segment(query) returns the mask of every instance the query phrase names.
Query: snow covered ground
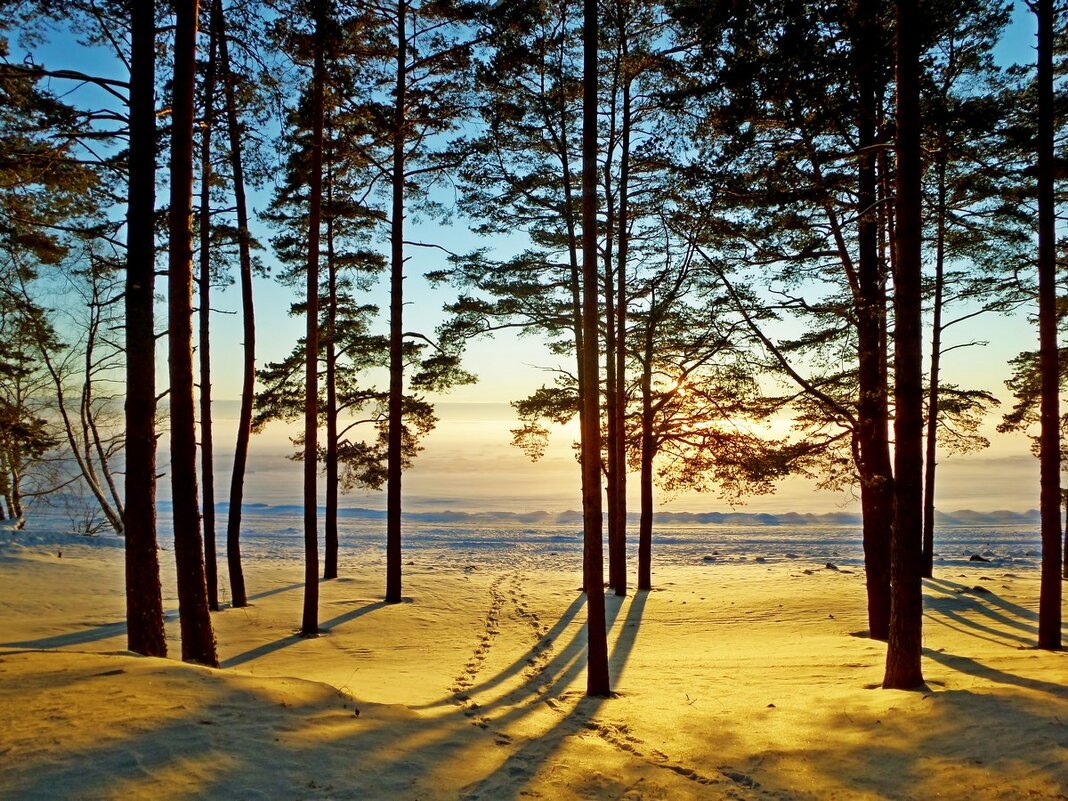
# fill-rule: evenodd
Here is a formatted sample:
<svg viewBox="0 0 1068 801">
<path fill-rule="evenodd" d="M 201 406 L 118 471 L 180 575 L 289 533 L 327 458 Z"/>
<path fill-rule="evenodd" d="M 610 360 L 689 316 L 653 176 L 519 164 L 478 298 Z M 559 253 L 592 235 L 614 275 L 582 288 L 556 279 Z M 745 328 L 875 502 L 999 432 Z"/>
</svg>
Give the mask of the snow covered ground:
<svg viewBox="0 0 1068 801">
<path fill-rule="evenodd" d="M 248 516 L 244 542 L 251 607 L 214 614 L 222 669 L 214 670 L 125 653 L 122 540 L 64 536 L 54 521 L 18 533 L 0 529 L 0 798 L 22 798 L 685 799 L 1068 798 L 1068 654 L 1035 651 L 1038 545 L 1034 527 L 959 527 L 941 533 L 936 578 L 925 583 L 925 690 L 912 692 L 879 690 L 886 646 L 867 639 L 858 531 L 852 526 L 747 527 L 679 526 L 660 531 L 654 551 L 656 590 L 608 600 L 613 699 L 584 698 L 584 601 L 579 591 L 579 527 L 418 523 L 407 526 L 405 604 L 385 606 L 381 522 L 343 520 L 340 579 L 321 584 L 320 638 L 297 638 L 302 592 L 300 519 L 269 511 Z M 170 653 L 180 653 L 170 535 L 161 536 Z"/>
</svg>

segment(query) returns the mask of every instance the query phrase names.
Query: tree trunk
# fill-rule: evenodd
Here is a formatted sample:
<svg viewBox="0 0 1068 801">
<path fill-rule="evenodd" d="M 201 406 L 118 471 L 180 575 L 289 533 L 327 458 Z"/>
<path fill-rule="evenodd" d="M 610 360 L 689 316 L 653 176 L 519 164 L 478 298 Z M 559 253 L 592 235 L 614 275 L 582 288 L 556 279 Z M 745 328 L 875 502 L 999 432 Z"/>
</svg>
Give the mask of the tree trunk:
<svg viewBox="0 0 1068 801">
<path fill-rule="evenodd" d="M 318 372 L 319 262 L 322 195 L 322 166 L 325 66 L 325 0 L 316 0 L 313 8 L 315 31 L 315 46 L 312 85 L 312 132 L 311 149 L 308 248 L 306 276 L 307 307 L 306 328 L 306 383 L 304 429 L 304 527 L 305 549 L 305 588 L 301 635 L 309 638 L 318 634 L 318 612 L 319 582 L 317 515 Z"/>
<path fill-rule="evenodd" d="M 387 467 L 387 560 L 386 603 L 398 603 L 402 600 L 401 503 L 404 368 L 403 349 L 403 288 L 404 248 L 403 239 L 405 204 L 404 199 L 405 145 L 406 122 L 405 118 L 407 41 L 406 33 L 408 0 L 400 0 L 397 4 L 397 49 L 393 128 L 390 315 L 390 371 Z"/>
<path fill-rule="evenodd" d="M 80 402 L 79 415 L 76 423 L 69 410 L 65 392 L 66 387 L 60 369 L 53 360 L 48 349 L 47 334 L 39 326 L 35 326 L 37 351 L 52 379 L 56 405 L 63 428 L 63 432 L 70 447 L 70 454 L 99 507 L 116 533 L 121 533 L 124 529 L 121 513 L 113 508 L 97 476 L 84 417 L 84 394 L 87 390 L 83 386 L 83 398 Z M 154 408 L 156 398 L 153 391 L 152 403 Z M 23 294 L 27 296 L 25 287 L 21 287 Z M 130 401 L 128 397 L 126 406 L 129 410 Z"/>
<path fill-rule="evenodd" d="M 919 95 L 920 59 L 919 34 L 921 23 L 917 0 L 896 0 L 897 107 L 897 173 L 895 207 L 897 230 L 894 307 L 895 437 L 895 501 L 891 564 L 891 615 L 884 688 L 909 689 L 923 684 L 921 665 L 922 637 L 922 594 L 919 537 L 922 527 L 922 461 L 923 409 L 921 321 L 921 246 L 922 242 L 921 195 L 922 158 Z"/>
<path fill-rule="evenodd" d="M 201 179 L 199 245 L 199 343 L 202 499 L 204 537 L 205 571 L 209 609 L 216 612 L 219 608 L 215 527 L 215 506 L 210 340 L 210 300 L 211 274 L 210 251 L 211 231 L 210 188 L 212 175 L 211 162 L 211 140 L 214 123 L 214 104 L 218 31 L 212 14 L 209 41 L 209 55 L 204 82 L 204 111 L 201 128 Z"/>
<path fill-rule="evenodd" d="M 220 0 L 213 0 L 213 22 L 216 28 L 221 64 L 225 76 L 224 85 L 227 114 L 227 123 L 238 225 L 243 334 L 244 338 L 243 351 L 242 391 L 227 521 L 227 558 L 231 587 L 231 605 L 237 609 L 248 605 L 240 550 L 241 508 L 250 437 L 255 385 L 255 320 L 252 284 L 251 237 L 249 229 L 244 180 L 240 128 L 237 113 L 236 96 L 230 66 L 224 16 Z"/>
<path fill-rule="evenodd" d="M 869 629 L 871 638 L 883 640 L 888 638 L 890 618 L 890 548 L 894 490 L 888 438 L 889 420 L 885 350 L 886 298 L 884 280 L 879 258 L 876 165 L 878 95 L 873 58 L 877 43 L 870 4 L 859 3 L 853 49 L 858 95 L 857 117 L 859 154 L 858 171 L 857 273 L 860 294 L 856 302 L 858 365 L 857 437 L 860 455 L 856 465 L 860 477 Z"/>
<path fill-rule="evenodd" d="M 616 591 L 617 595 L 626 595 L 626 571 L 624 555 L 619 547 L 621 540 L 621 521 L 618 516 L 619 476 L 621 471 L 616 444 L 623 433 L 617 429 L 618 419 L 616 412 L 617 396 L 616 323 L 617 306 L 615 297 L 616 283 L 612 264 L 615 227 L 614 203 L 611 188 L 611 173 L 612 149 L 610 144 L 604 168 L 604 189 L 606 200 L 605 234 L 603 249 L 603 280 L 605 327 L 605 404 L 606 426 L 606 494 L 608 533 L 608 586 Z M 610 143 L 614 138 L 614 130 L 610 130 L 608 138 Z M 614 109 L 611 115 L 614 124 Z"/>
<path fill-rule="evenodd" d="M 942 344 L 942 307 L 944 291 L 945 222 L 946 214 L 946 156 L 943 142 L 937 156 L 937 221 L 935 264 L 935 285 L 930 362 L 926 435 L 922 552 L 921 571 L 923 576 L 929 578 L 933 576 L 936 465 L 939 403 L 940 360 Z"/>
<path fill-rule="evenodd" d="M 86 461 L 91 464 L 95 456 L 110 497 L 110 503 L 103 511 L 117 533 L 122 533 L 123 502 L 115 482 L 108 455 L 108 450 L 101 437 L 93 406 L 93 378 L 98 367 L 94 348 L 100 337 L 101 308 L 104 303 L 97 274 L 91 270 L 91 300 L 90 323 L 85 340 L 84 378 L 82 396 L 82 426 L 86 441 Z"/>
<path fill-rule="evenodd" d="M 182 639 L 182 660 L 213 666 L 218 666 L 214 635 L 208 608 L 196 478 L 196 439 L 192 347 L 192 225 L 193 138 L 196 37 L 198 0 L 182 0 L 175 3 L 176 17 L 173 93 L 173 122 L 171 140 L 168 288 L 169 314 L 169 360 L 171 424 L 171 472 L 174 527 L 174 546 Z"/>
<path fill-rule="evenodd" d="M 1054 12 L 1052 0 L 1037 0 L 1038 26 L 1038 183 L 1039 249 L 1038 258 L 1041 397 L 1040 414 L 1040 503 L 1042 554 L 1038 647 L 1053 650 L 1061 648 L 1061 534 L 1059 521 L 1060 493 L 1059 394 L 1059 372 L 1057 338 L 1056 257 L 1056 235 L 1054 181 L 1054 104 L 1053 81 Z"/>
<path fill-rule="evenodd" d="M 130 128 L 127 227 L 127 268 L 125 292 L 126 376 L 126 451 L 124 529 L 127 642 L 130 651 L 149 656 L 167 656 L 156 532 L 155 340 L 154 319 L 155 253 L 154 222 L 156 157 L 155 96 L 155 0 L 144 0 L 131 6 Z"/>
<path fill-rule="evenodd" d="M 616 317 L 615 356 L 616 360 L 614 417 L 617 436 L 614 443 L 615 461 L 618 466 L 616 509 L 615 513 L 618 529 L 614 547 L 623 566 L 620 582 L 616 587 L 617 595 L 625 595 L 627 590 L 626 551 L 627 505 L 627 471 L 626 416 L 627 395 L 626 380 L 626 327 L 627 295 L 626 268 L 629 240 L 629 179 L 631 110 L 630 81 L 627 71 L 626 57 L 628 52 L 624 24 L 621 20 L 621 31 L 623 66 L 623 99 L 621 141 L 618 226 L 616 268 Z"/>
<path fill-rule="evenodd" d="M 641 394 L 642 400 L 640 470 L 640 512 L 638 558 L 638 590 L 651 590 L 651 549 L 653 518 L 653 465 L 655 453 L 655 445 L 653 427 L 652 384 L 653 342 L 653 315 L 652 310 L 655 306 L 655 298 L 650 299 L 650 318 L 646 330 L 644 357 L 642 365 Z"/>
<path fill-rule="evenodd" d="M 10 467 L 9 446 L 5 443 L 0 443 L 0 521 L 14 517 L 11 510 L 10 491 L 11 484 L 10 477 Z"/>
<path fill-rule="evenodd" d="M 1065 525 L 1064 534 L 1065 538 L 1064 542 L 1063 563 L 1063 578 L 1068 579 L 1068 495 L 1065 495 L 1064 505 L 1065 519 Z"/>
<path fill-rule="evenodd" d="M 336 373 L 337 354 L 336 349 L 337 285 L 337 267 L 335 261 L 333 230 L 333 180 L 331 172 L 327 186 L 327 201 L 328 215 L 326 223 L 327 240 L 328 300 L 325 349 L 326 367 L 326 481 L 325 529 L 324 565 L 323 578 L 328 580 L 337 578 L 339 541 L 338 536 L 339 475 L 338 458 L 338 423 Z"/>
<path fill-rule="evenodd" d="M 603 574 L 601 483 L 601 453 L 599 411 L 597 202 L 597 98 L 598 12 L 596 0 L 584 0 L 583 52 L 582 211 L 583 283 L 583 332 L 581 413 L 580 417 L 584 535 L 584 558 L 583 569 L 587 608 L 588 659 L 587 664 L 587 696 L 606 696 L 610 695 Z"/>
<path fill-rule="evenodd" d="M 8 500 L 12 518 L 17 521 L 22 521 L 24 517 L 24 511 L 21 501 L 22 497 L 21 488 L 21 475 L 18 467 L 13 464 L 10 474 Z M 20 524 L 17 528 L 22 528 Z"/>
</svg>

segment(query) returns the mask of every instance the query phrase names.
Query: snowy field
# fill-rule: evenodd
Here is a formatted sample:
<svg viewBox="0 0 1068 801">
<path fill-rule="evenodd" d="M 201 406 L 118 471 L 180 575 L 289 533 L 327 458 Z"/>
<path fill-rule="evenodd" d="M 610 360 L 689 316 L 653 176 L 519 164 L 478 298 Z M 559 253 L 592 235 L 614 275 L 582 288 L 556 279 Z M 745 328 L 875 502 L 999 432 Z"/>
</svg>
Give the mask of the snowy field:
<svg viewBox="0 0 1068 801">
<path fill-rule="evenodd" d="M 867 638 L 859 534 L 855 526 L 668 526 L 656 532 L 653 591 L 607 598 L 613 699 L 584 698 L 584 609 L 579 587 L 579 526 L 419 522 L 406 525 L 404 604 L 383 605 L 384 562 L 381 519 L 343 518 L 339 580 L 321 583 L 320 638 L 297 638 L 302 595 L 300 519 L 282 509 L 263 509 L 247 516 L 243 541 L 252 606 L 214 614 L 222 669 L 214 670 L 125 653 L 122 540 L 63 535 L 59 519 L 0 534 L 0 798 L 601 799 L 1062 799 L 1068 796 L 1068 654 L 1035 651 L 1038 545 L 1035 526 L 956 527 L 939 531 L 935 579 L 925 582 L 925 689 L 913 692 L 879 690 L 886 646 Z M 161 517 L 164 598 L 170 653 L 180 653 L 170 536 Z"/>
</svg>

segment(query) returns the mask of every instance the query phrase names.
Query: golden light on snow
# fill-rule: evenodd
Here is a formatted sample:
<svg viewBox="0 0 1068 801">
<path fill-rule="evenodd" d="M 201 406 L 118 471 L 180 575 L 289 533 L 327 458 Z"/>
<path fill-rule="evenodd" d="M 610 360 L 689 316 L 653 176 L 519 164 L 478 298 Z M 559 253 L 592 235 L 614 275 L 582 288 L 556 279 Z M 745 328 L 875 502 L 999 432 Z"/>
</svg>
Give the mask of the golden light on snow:
<svg viewBox="0 0 1068 801">
<path fill-rule="evenodd" d="M 777 558 L 655 568 L 656 591 L 607 597 L 611 672 L 618 698 L 584 697 L 585 612 L 576 572 L 526 562 L 442 560 L 435 552 L 412 551 L 406 569 L 409 604 L 381 605 L 378 554 L 343 555 L 340 579 L 321 584 L 324 635 L 308 641 L 293 636 L 302 598 L 297 560 L 251 557 L 246 569 L 255 605 L 214 615 L 224 670 L 122 655 L 126 642 L 112 623 L 123 619 L 121 550 L 72 545 L 61 559 L 42 551 L 0 561 L 0 624 L 7 650 L 0 652 L 1 790 L 11 798 L 49 794 L 142 798 L 228 797 L 505 798 L 751 798 L 763 793 L 848 798 L 925 797 L 1055 797 L 1068 783 L 1063 747 L 1068 710 L 1068 654 L 1032 651 L 1037 575 L 964 568 L 926 584 L 925 670 L 929 691 L 880 691 L 885 645 L 854 634 L 865 629 L 863 573 Z M 164 551 L 165 605 L 174 610 L 171 552 Z M 178 653 L 176 622 L 167 623 L 172 653 Z"/>
</svg>

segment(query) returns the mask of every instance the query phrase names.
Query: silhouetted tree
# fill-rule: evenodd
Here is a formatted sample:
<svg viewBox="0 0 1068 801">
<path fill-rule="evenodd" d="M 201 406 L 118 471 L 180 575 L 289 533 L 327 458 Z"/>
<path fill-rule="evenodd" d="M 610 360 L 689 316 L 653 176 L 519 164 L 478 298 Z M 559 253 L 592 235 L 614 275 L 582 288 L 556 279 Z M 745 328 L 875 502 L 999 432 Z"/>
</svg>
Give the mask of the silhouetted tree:
<svg viewBox="0 0 1068 801">
<path fill-rule="evenodd" d="M 127 639 L 129 650 L 149 656 L 166 656 L 161 587 L 156 535 L 155 326 L 154 314 L 155 260 L 154 219 L 156 162 L 155 47 L 155 0 L 145 0 L 131 6 L 130 115 L 130 139 L 128 157 L 127 253 L 125 302 L 126 322 L 126 456 L 124 517 L 126 564 Z"/>
<path fill-rule="evenodd" d="M 171 434 L 171 473 L 175 552 L 182 638 L 182 660 L 218 666 L 214 635 L 208 608 L 196 476 L 196 440 L 193 383 L 192 346 L 192 206 L 194 97 L 196 62 L 197 0 L 182 0 L 175 4 L 176 20 L 174 72 L 172 88 L 173 122 L 171 136 L 168 283 Z"/>
<path fill-rule="evenodd" d="M 639 379 L 639 408 L 627 414 L 630 459 L 639 468 L 640 506 L 638 553 L 638 589 L 652 589 L 651 570 L 655 482 L 670 494 L 681 490 L 704 491 L 715 486 L 722 495 L 731 498 L 774 491 L 774 480 L 789 473 L 796 454 L 786 444 L 759 433 L 760 422 L 775 405 L 762 396 L 744 352 L 746 323 L 736 314 L 731 295 L 739 291 L 702 269 L 709 258 L 691 243 L 675 242 L 668 235 L 661 246 L 665 264 L 644 284 L 632 284 L 632 361 Z"/>
<path fill-rule="evenodd" d="M 359 49 L 353 59 L 353 73 L 363 74 L 368 87 L 367 97 L 353 105 L 366 119 L 365 135 L 357 144 L 378 169 L 373 180 L 387 186 L 388 210 L 383 210 L 389 233 L 389 369 L 390 381 L 387 468 L 386 602 L 401 602 L 402 561 L 401 488 L 404 459 L 404 411 L 407 341 L 414 335 L 404 327 L 404 267 L 409 252 L 404 230 L 409 198 L 417 188 L 424 199 L 428 188 L 456 167 L 456 159 L 439 157 L 447 148 L 446 143 L 469 110 L 464 99 L 470 85 L 471 52 L 477 37 L 472 27 L 482 6 L 452 1 L 399 0 L 365 7 L 359 23 L 370 46 Z M 432 372 L 411 377 L 411 383 L 441 388 L 471 378 L 459 371 L 456 353 L 438 343 Z"/>
<path fill-rule="evenodd" d="M 238 116 L 234 73 L 231 67 L 225 15 L 220 0 L 212 0 L 211 17 L 219 49 L 219 64 L 222 74 L 230 162 L 238 229 L 239 263 L 243 335 L 241 400 L 229 497 L 227 527 L 227 560 L 231 591 L 231 605 L 238 608 L 247 606 L 247 599 L 240 548 L 240 536 L 245 475 L 251 426 L 256 371 L 255 364 L 256 330 L 252 278 L 251 237 L 245 188 L 243 144 Z"/>
<path fill-rule="evenodd" d="M 109 424 L 109 403 L 116 399 L 99 391 L 122 365 L 122 346 L 107 334 L 121 325 L 121 287 L 117 277 L 118 263 L 104 251 L 114 253 L 115 225 L 107 221 L 102 210 L 117 201 L 99 175 L 108 166 L 82 152 L 85 140 L 109 140 L 106 134 L 93 131 L 83 115 L 38 85 L 43 76 L 37 68 L 0 64 L 0 148 L 4 178 L 0 187 L 0 301 L 16 323 L 22 345 L 30 347 L 47 384 L 35 387 L 38 401 L 47 398 L 64 454 L 74 466 L 73 482 L 89 490 L 95 510 L 86 509 L 86 515 L 102 514 L 114 532 L 122 532 L 122 501 L 112 460 L 123 445 L 122 426 Z M 44 480 L 32 493 L 47 493 L 49 482 Z M 21 493 L 21 478 L 11 490 Z"/>
<path fill-rule="evenodd" d="M 945 355 L 963 348 L 984 343 L 948 339 L 960 324 L 982 315 L 1012 311 L 1028 298 L 1015 279 L 1024 272 L 1030 250 L 1032 221 L 1019 169 L 1022 153 L 1010 132 L 1018 123 L 1013 108 L 1026 108 L 1026 103 L 993 60 L 993 50 L 1008 20 L 1010 8 L 1001 2 L 943 2 L 931 7 L 938 20 L 929 27 L 942 33 L 928 55 L 922 96 L 926 152 L 929 160 L 925 190 L 928 211 L 927 260 L 931 272 L 926 290 L 931 304 L 931 316 L 924 471 L 923 573 L 930 577 L 934 565 L 935 487 L 939 449 L 961 453 L 988 445 L 974 430 L 987 407 L 998 404 L 990 393 L 946 385 L 942 376 Z"/>
<path fill-rule="evenodd" d="M 597 175 L 598 9 L 596 0 L 584 0 L 583 29 L 582 215 L 582 358 L 579 378 L 584 546 L 583 574 L 587 608 L 587 695 L 606 696 L 610 694 L 602 556 L 601 447 L 599 388 L 597 206 Z"/>
<path fill-rule="evenodd" d="M 59 444 L 43 414 L 48 411 L 40 405 L 40 395 L 47 395 L 52 382 L 37 358 L 38 334 L 29 330 L 22 311 L 9 304 L 0 310 L 0 493 L 6 506 L 6 515 L 19 529 L 24 525 L 25 517 L 22 501 L 27 475 L 33 473 L 46 453 Z M 0 516 L 5 513 L 0 503 Z"/>
<path fill-rule="evenodd" d="M 312 0 L 312 17 L 314 26 L 312 79 L 310 103 L 311 126 L 310 165 L 308 173 L 309 191 L 306 284 L 306 331 L 304 431 L 304 504 L 305 588 L 301 633 L 305 637 L 316 636 L 318 632 L 318 551 L 317 518 L 318 374 L 317 365 L 318 343 L 319 260 L 322 195 L 322 182 L 326 32 L 329 11 L 326 0 Z"/>
<path fill-rule="evenodd" d="M 330 29 L 324 93 L 324 124 L 322 166 L 322 199 L 320 251 L 320 357 L 324 363 L 319 416 L 325 427 L 325 446 L 320 450 L 326 479 L 324 527 L 325 539 L 323 579 L 336 578 L 338 552 L 339 418 L 353 402 L 351 397 L 339 404 L 339 380 L 352 386 L 359 373 L 380 364 L 374 360 L 376 343 L 386 346 L 366 332 L 378 308 L 359 302 L 357 294 L 366 291 L 385 264 L 381 256 L 368 247 L 378 217 L 363 199 L 372 187 L 373 170 L 369 170 L 364 153 L 349 144 L 362 136 L 363 115 L 346 113 L 342 107 L 361 97 L 361 90 L 345 58 L 350 43 L 344 36 L 345 25 L 338 20 Z M 279 230 L 271 244 L 287 267 L 280 278 L 289 284 L 304 279 L 307 239 L 308 172 L 311 160 L 308 109 L 306 98 L 291 112 L 284 146 L 288 148 L 285 178 L 278 183 L 269 218 Z M 281 365 L 273 365 L 266 394 L 277 397 L 280 380 L 291 383 L 294 377 L 277 373 Z M 345 349 L 352 359 L 346 362 Z"/>
<path fill-rule="evenodd" d="M 1056 229 L 1054 201 L 1054 102 L 1053 83 L 1054 11 L 1053 0 L 1038 0 L 1029 4 L 1036 14 L 1038 22 L 1038 69 L 1037 73 L 1038 111 L 1037 167 L 1038 177 L 1038 254 L 1040 409 L 1040 502 L 1042 554 L 1038 647 L 1058 650 L 1061 646 L 1061 537 L 1059 513 L 1061 496 L 1060 485 L 1059 353 L 1057 343 L 1056 274 Z"/>
<path fill-rule="evenodd" d="M 923 400 L 921 327 L 922 171 L 920 100 L 920 32 L 924 23 L 916 0 L 897 0 L 895 38 L 897 71 L 895 241 L 894 288 L 894 392 L 895 400 L 894 523 L 891 550 L 891 612 L 884 689 L 906 689 L 921 686 L 922 617 L 921 552 L 917 536 L 922 530 L 922 472 Z"/>
<path fill-rule="evenodd" d="M 199 298 L 198 319 L 199 323 L 198 342 L 200 402 L 202 520 L 204 537 L 205 571 L 209 609 L 218 612 L 219 604 L 216 549 L 214 455 L 212 409 L 211 338 L 212 232 L 211 192 L 213 181 L 212 156 L 212 136 L 215 123 L 215 112 L 218 41 L 219 37 L 216 16 L 209 11 L 209 35 L 208 58 L 204 68 L 200 148 L 200 200 L 198 220 L 199 248 L 198 276 L 196 280 Z"/>
</svg>

